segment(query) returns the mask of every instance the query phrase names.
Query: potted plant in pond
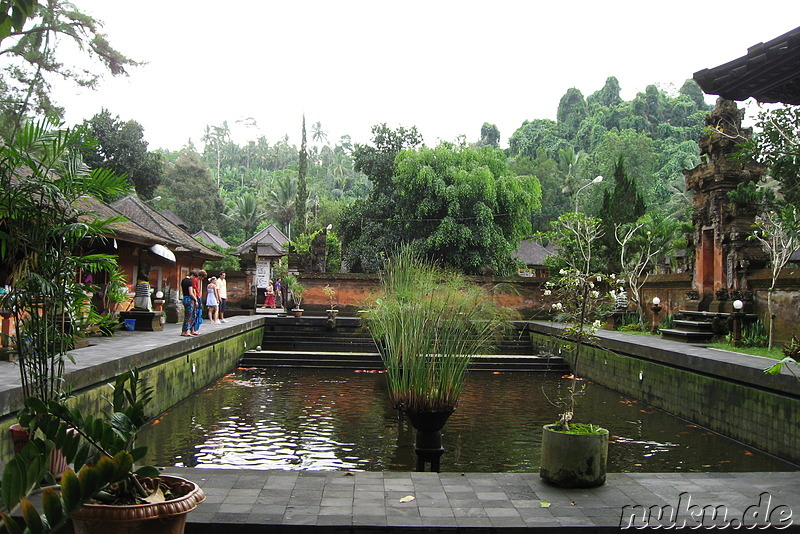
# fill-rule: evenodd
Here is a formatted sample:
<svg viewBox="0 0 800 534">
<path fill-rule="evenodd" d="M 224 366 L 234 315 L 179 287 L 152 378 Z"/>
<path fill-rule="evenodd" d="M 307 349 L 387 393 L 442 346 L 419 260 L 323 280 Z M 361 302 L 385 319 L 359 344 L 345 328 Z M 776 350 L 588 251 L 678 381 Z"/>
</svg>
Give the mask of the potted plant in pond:
<svg viewBox="0 0 800 534">
<path fill-rule="evenodd" d="M 82 414 L 79 409 L 70 409 L 63 401 L 53 400 L 46 404 L 36 397 L 29 397 L 18 418 L 28 427 L 39 432 L 5 467 L 2 478 L 3 524 L 10 534 L 23 532 L 22 527 L 11 515 L 18 506 L 27 532 L 51 532 L 61 529 L 71 518 L 76 534 L 86 534 L 100 532 L 138 532 L 179 534 L 184 531 L 186 515 L 205 499 L 204 493 L 196 484 L 180 478 L 160 474 L 158 469 L 148 466 L 134 468 L 134 463 L 144 457 L 147 447 L 135 447 L 136 433 L 148 420 L 145 410 L 152 391 L 144 386 L 137 371 L 133 370 L 119 376 L 113 386 L 112 413 L 97 417 Z M 54 448 L 61 448 L 69 462 L 73 462 L 78 473 L 68 468 L 61 478 L 60 493 L 51 486 L 43 488 L 41 497 L 42 511 L 37 510 L 28 499 L 29 494 L 40 488 L 40 481 L 47 478 L 46 458 Z"/>
<path fill-rule="evenodd" d="M 608 431 L 597 424 L 576 422 L 574 418 L 577 397 L 584 391 L 578 388 L 580 355 L 585 344 L 593 340 L 595 331 L 601 327 L 601 320 L 613 305 L 620 281 L 616 276 L 593 273 L 592 245 L 602 236 L 598 220 L 578 213 L 569 213 L 560 217 L 547 237 L 558 245 L 558 252 L 553 260 L 562 266 L 546 285 L 545 295 L 555 294 L 552 308 L 558 320 L 568 324 L 562 335 L 574 345 L 571 361 L 572 373 L 566 394 L 556 403 L 562 411 L 558 421 L 543 427 L 540 467 L 540 476 L 550 483 L 564 487 L 595 487 L 605 483 L 608 448 Z M 609 283 L 614 290 L 608 292 Z"/>
<path fill-rule="evenodd" d="M 387 372 L 389 395 L 392 405 L 407 417 L 416 430 L 417 470 L 422 471 L 429 462 L 433 471 L 439 471 L 441 448 L 441 430 L 456 407 L 472 355 L 490 352 L 496 338 L 507 325 L 512 312 L 496 305 L 483 289 L 467 282 L 463 277 L 443 270 L 405 248 L 389 260 L 382 276 L 380 294 L 364 315 L 365 324 L 375 341 Z"/>
<path fill-rule="evenodd" d="M 111 225 L 124 218 L 101 219 L 93 210 L 96 200 L 130 192 L 126 179 L 103 169 L 89 170 L 79 158 L 82 134 L 76 130 L 58 130 L 46 122 L 25 125 L 11 145 L 0 144 L 0 235 L 0 279 L 9 285 L 10 290 L 0 294 L 0 308 L 12 311 L 14 327 L 14 343 L 24 398 L 35 396 L 45 403 L 60 396 L 64 385 L 64 367 L 77 338 L 85 335 L 84 320 L 91 307 L 90 296 L 94 285 L 80 282 L 79 273 L 113 272 L 117 265 L 115 256 L 87 253 L 87 245 L 102 240 L 113 231 Z"/>
<path fill-rule="evenodd" d="M 305 292 L 305 286 L 299 282 L 298 278 L 294 275 L 286 275 L 285 282 L 290 291 L 294 304 L 290 311 L 295 317 L 301 317 L 304 311 L 301 306 L 304 290 Z"/>
</svg>

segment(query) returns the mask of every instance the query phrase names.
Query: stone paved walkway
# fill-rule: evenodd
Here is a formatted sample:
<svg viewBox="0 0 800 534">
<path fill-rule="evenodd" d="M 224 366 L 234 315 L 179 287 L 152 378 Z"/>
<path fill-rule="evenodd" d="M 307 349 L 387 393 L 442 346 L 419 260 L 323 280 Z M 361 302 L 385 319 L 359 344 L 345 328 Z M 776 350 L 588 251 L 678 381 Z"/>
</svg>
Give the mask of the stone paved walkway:
<svg viewBox="0 0 800 534">
<path fill-rule="evenodd" d="M 188 519 L 190 532 L 221 532 L 208 528 L 236 525 L 236 533 L 261 532 L 267 526 L 296 527 L 323 527 L 357 532 L 384 529 L 408 529 L 415 531 L 496 530 L 538 528 L 561 528 L 614 531 L 634 518 L 633 526 L 662 526 L 679 525 L 711 527 L 732 526 L 746 516 L 748 524 L 790 526 L 790 530 L 800 530 L 800 476 L 796 473 L 773 473 L 609 474 L 605 486 L 587 490 L 566 490 L 547 485 L 534 473 L 427 473 L 276 471 L 246 471 L 215 469 L 172 469 L 167 472 L 196 481 L 207 493 L 207 499 Z M 652 515 L 643 523 L 643 510 L 665 510 L 667 519 L 660 522 Z M 719 516 L 714 520 L 708 508 L 704 516 L 702 506 L 714 506 Z M 669 505 L 677 510 L 674 520 L 669 520 Z"/>
</svg>

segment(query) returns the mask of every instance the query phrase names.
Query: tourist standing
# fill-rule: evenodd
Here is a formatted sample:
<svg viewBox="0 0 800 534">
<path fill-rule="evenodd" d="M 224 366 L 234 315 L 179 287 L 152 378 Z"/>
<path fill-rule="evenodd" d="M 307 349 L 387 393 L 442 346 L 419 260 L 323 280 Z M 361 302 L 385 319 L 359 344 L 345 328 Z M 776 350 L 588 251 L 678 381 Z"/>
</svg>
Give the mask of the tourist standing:
<svg viewBox="0 0 800 534">
<path fill-rule="evenodd" d="M 282 308 L 283 306 L 282 286 L 281 282 L 281 278 L 277 278 L 275 282 L 274 287 L 276 306 L 278 308 Z"/>
<path fill-rule="evenodd" d="M 182 302 L 184 306 L 184 318 L 182 326 L 181 336 L 188 337 L 197 335 L 194 330 L 195 314 L 195 310 L 197 302 L 197 294 L 195 293 L 194 282 L 197 278 L 197 273 L 191 270 L 186 277 L 181 281 L 182 297 Z"/>
<path fill-rule="evenodd" d="M 198 277 L 194 281 L 195 293 L 196 291 L 197 304 L 194 317 L 195 318 L 194 327 L 194 331 L 199 334 L 199 329 L 203 322 L 203 299 L 202 282 L 207 276 L 207 272 L 201 269 L 198 273 Z"/>
<path fill-rule="evenodd" d="M 221 324 L 218 318 L 218 312 L 219 300 L 218 287 L 216 283 L 216 277 L 211 276 L 207 287 L 206 304 L 208 311 L 209 320 L 210 320 L 212 324 Z"/>
<path fill-rule="evenodd" d="M 264 308 L 275 308 L 275 301 L 274 286 L 272 280 L 270 280 L 266 289 L 266 297 L 264 305 Z"/>
<path fill-rule="evenodd" d="M 227 320 L 223 317 L 226 310 L 227 296 L 227 289 L 226 272 L 221 272 L 216 282 L 217 284 L 219 299 L 219 321 L 222 323 L 227 323 Z"/>
</svg>

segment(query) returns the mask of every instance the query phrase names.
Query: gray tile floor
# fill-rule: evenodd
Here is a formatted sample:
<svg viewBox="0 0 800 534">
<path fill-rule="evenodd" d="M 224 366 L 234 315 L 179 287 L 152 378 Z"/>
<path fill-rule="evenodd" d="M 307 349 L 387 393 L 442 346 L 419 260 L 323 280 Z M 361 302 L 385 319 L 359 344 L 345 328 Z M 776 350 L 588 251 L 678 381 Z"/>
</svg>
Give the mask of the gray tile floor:
<svg viewBox="0 0 800 534">
<path fill-rule="evenodd" d="M 437 530 L 578 527 L 613 531 L 623 525 L 641 526 L 680 525 L 709 527 L 734 526 L 743 518 L 751 524 L 766 526 L 771 517 L 773 526 L 786 525 L 796 529 L 798 518 L 787 514 L 800 510 L 800 478 L 797 473 L 687 474 L 610 474 L 604 487 L 585 490 L 568 490 L 546 485 L 536 473 L 384 473 L 337 471 L 252 471 L 170 468 L 166 472 L 194 480 L 204 489 L 208 499 L 189 516 L 190 529 L 207 525 L 239 525 L 247 532 L 257 532 L 259 526 L 286 526 L 347 527 L 357 531 L 380 527 L 414 527 Z M 660 522 L 655 514 L 660 510 L 667 511 Z M 701 507 L 713 506 L 719 516 L 713 519 L 710 508 Z M 674 519 L 669 516 L 670 510 L 675 510 Z"/>
<path fill-rule="evenodd" d="M 565 490 L 545 484 L 536 473 L 418 473 L 326 471 L 258 471 L 215 469 L 167 468 L 167 472 L 198 482 L 208 497 L 188 518 L 187 533 L 221 532 L 224 527 L 235 525 L 236 534 L 255 532 L 305 531 L 315 527 L 331 532 L 369 532 L 401 530 L 411 532 L 485 531 L 539 528 L 572 530 L 613 531 L 634 517 L 632 526 L 701 526 L 733 526 L 743 518 L 760 526 L 784 526 L 791 520 L 790 530 L 800 531 L 800 473 L 612 473 L 603 487 L 587 490 Z M 202 336 L 190 339 L 179 337 L 180 325 L 166 324 L 163 332 L 122 332 L 114 338 L 93 338 L 94 345 L 74 352 L 78 363 L 69 372 L 87 372 L 108 366 L 108 373 L 125 358 L 140 364 L 160 352 L 181 350 L 188 346 L 214 342 L 229 329 L 241 329 L 264 316 L 231 317 L 226 325 L 203 324 Z M 12 363 L 0 362 L 0 403 L 13 402 L 14 392 L 19 389 L 18 371 Z M 711 516 L 711 505 L 721 514 L 716 519 Z M 661 523 L 656 517 L 663 510 Z"/>
</svg>

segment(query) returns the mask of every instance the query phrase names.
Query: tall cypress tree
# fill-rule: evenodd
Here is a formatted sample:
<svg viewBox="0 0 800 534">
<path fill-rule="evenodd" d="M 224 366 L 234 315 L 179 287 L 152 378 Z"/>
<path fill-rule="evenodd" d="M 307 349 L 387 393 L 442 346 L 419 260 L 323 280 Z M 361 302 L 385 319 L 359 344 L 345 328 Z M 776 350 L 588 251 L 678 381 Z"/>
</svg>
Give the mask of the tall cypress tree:
<svg viewBox="0 0 800 534">
<path fill-rule="evenodd" d="M 306 232 L 306 205 L 308 197 L 306 178 L 308 162 L 307 161 L 307 147 L 306 134 L 305 117 L 303 113 L 302 124 L 302 133 L 301 146 L 299 154 L 299 167 L 297 193 L 295 205 L 297 236 Z"/>
<path fill-rule="evenodd" d="M 619 246 L 615 238 L 615 226 L 635 221 L 646 212 L 644 199 L 639 192 L 633 179 L 626 174 L 624 164 L 624 156 L 620 155 L 614 167 L 614 189 L 604 191 L 601 211 L 602 217 L 601 227 L 604 233 L 602 240 L 607 250 L 609 267 L 615 268 L 619 260 L 618 250 Z"/>
</svg>

